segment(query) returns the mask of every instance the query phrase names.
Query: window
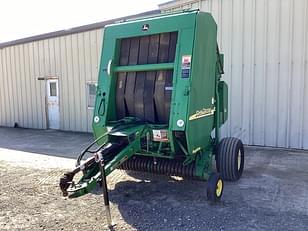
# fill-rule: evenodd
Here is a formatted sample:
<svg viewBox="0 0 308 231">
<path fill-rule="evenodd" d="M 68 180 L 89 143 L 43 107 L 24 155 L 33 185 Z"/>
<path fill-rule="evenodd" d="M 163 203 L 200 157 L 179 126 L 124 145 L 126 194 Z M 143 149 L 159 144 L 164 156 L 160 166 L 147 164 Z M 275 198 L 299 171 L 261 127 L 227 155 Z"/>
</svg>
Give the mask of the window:
<svg viewBox="0 0 308 231">
<path fill-rule="evenodd" d="M 57 96 L 57 83 L 55 82 L 51 82 L 49 83 L 50 87 L 50 96 Z"/>
<path fill-rule="evenodd" d="M 94 108 L 95 104 L 96 92 L 96 84 L 94 83 L 87 83 L 87 104 L 88 108 Z"/>
</svg>

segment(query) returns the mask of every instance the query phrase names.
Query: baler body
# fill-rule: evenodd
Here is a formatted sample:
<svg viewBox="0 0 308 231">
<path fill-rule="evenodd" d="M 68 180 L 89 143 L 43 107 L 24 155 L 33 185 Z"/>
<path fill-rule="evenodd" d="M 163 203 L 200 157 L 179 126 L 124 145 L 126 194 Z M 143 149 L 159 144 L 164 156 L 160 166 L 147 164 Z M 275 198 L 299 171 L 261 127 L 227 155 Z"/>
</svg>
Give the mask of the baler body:
<svg viewBox="0 0 308 231">
<path fill-rule="evenodd" d="M 106 176 L 117 168 L 209 180 L 207 194 L 210 199 L 215 201 L 221 198 L 223 186 L 223 178 L 234 181 L 239 179 L 242 173 L 244 164 L 244 151 L 242 142 L 235 138 L 226 138 L 220 141 L 219 128 L 227 120 L 228 110 L 228 89 L 226 83 L 220 79 L 223 72 L 223 55 L 219 53 L 217 42 L 217 26 L 211 14 L 197 11 L 162 15 L 122 22 L 105 27 L 93 120 L 94 142 L 79 155 L 75 169 L 65 174 L 60 181 L 60 187 L 64 195 L 71 193 L 69 197 L 76 197 L 89 193 L 99 182 L 106 187 Z M 74 176 L 78 171 L 83 171 L 83 176 L 76 185 L 73 181 Z M 212 172 L 212 161 L 215 154 L 216 168 L 221 174 Z M 86 153 L 95 154 L 82 164 L 82 159 Z M 98 145 L 97 150 L 90 150 L 94 144 Z"/>
<path fill-rule="evenodd" d="M 225 85 L 220 79 L 220 68 L 218 59 L 223 57 L 217 53 L 217 25 L 210 14 L 197 11 L 193 11 L 125 22 L 105 27 L 103 45 L 98 82 L 96 104 L 94 112 L 93 127 L 95 137 L 97 138 L 113 127 L 115 122 L 128 117 L 132 117 L 148 124 L 151 129 L 142 142 L 146 148 L 141 148 L 136 155 L 150 156 L 173 159 L 173 158 L 182 159 L 188 163 L 198 159 L 205 163 L 208 169 L 200 169 L 200 172 L 195 174 L 201 177 L 207 172 L 211 171 L 210 166 L 212 148 L 215 141 L 211 135 L 214 128 L 219 127 L 227 118 L 227 101 L 225 96 L 218 100 L 219 95 L 227 95 L 227 88 L 218 85 Z"/>
</svg>

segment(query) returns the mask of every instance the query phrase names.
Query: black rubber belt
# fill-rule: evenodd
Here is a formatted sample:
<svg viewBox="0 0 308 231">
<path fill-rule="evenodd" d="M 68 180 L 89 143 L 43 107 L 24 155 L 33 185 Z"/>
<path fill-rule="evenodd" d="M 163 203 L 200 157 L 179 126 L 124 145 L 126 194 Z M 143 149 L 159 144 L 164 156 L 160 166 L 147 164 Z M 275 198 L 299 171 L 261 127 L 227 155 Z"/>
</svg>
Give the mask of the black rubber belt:
<svg viewBox="0 0 308 231">
<path fill-rule="evenodd" d="M 144 93 L 147 89 L 145 87 L 146 72 L 137 72 L 134 97 L 135 105 L 135 116 L 142 120 L 146 120 L 144 110 Z M 138 60 L 138 64 L 147 64 L 148 58 L 149 40 L 149 36 L 144 36 L 140 38 L 140 42 Z"/>
<path fill-rule="evenodd" d="M 116 89 L 116 105 L 117 115 L 118 119 L 121 119 L 126 116 L 125 99 L 125 89 L 126 83 L 127 73 L 119 73 L 118 75 Z M 127 65 L 128 63 L 129 57 L 130 43 L 130 39 L 123 39 L 121 42 L 120 61 L 120 65 Z"/>
<path fill-rule="evenodd" d="M 144 106 L 145 120 L 155 123 L 155 115 L 154 96 L 155 84 L 156 72 L 154 71 L 150 71 L 146 73 L 145 83 L 144 85 L 145 89 L 144 94 Z M 159 35 L 151 35 L 150 38 L 148 52 L 148 63 L 151 64 L 157 63 L 158 58 L 159 40 Z"/>
<path fill-rule="evenodd" d="M 145 121 L 163 123 L 168 123 L 170 111 L 170 106 L 172 91 L 172 81 L 173 71 L 150 71 L 148 72 L 137 72 L 119 73 L 117 81 L 116 98 L 116 105 L 118 118 L 122 118 L 125 116 L 135 116 Z M 121 43 L 120 58 L 120 65 L 152 64 L 159 63 L 174 62 L 177 38 L 177 32 L 170 33 L 165 33 L 147 36 L 122 39 Z"/>
<path fill-rule="evenodd" d="M 168 61 L 170 62 L 174 62 L 175 58 L 176 49 L 177 39 L 178 33 L 176 32 L 172 32 L 170 35 L 169 53 Z"/>
<path fill-rule="evenodd" d="M 156 72 L 152 71 L 151 72 L 147 72 L 146 74 L 144 86 L 145 89 L 143 97 L 144 97 L 144 114 L 145 120 L 155 123 L 155 115 L 154 100 L 153 96 L 155 87 L 155 84 Z"/>
<path fill-rule="evenodd" d="M 135 111 L 134 116 L 135 116 L 142 120 L 146 120 L 144 114 L 144 99 L 143 97 L 146 90 L 145 88 L 145 84 L 146 72 L 138 72 L 137 74 L 135 87 L 134 100 L 134 109 Z"/>
<path fill-rule="evenodd" d="M 133 116 L 135 115 L 134 96 L 135 88 L 136 76 L 136 72 L 128 72 L 127 75 L 126 85 L 125 92 L 125 100 L 127 108 L 127 111 L 129 116 Z M 131 39 L 131 42 L 129 54 L 129 65 L 136 65 L 138 61 L 139 45 L 139 38 L 137 37 Z"/>
<path fill-rule="evenodd" d="M 125 103 L 124 96 L 125 92 L 126 78 L 126 73 L 119 73 L 118 76 L 117 81 L 116 98 L 116 105 L 117 115 L 118 119 L 121 119 L 125 117 L 126 116 Z"/>
<path fill-rule="evenodd" d="M 172 94 L 173 88 L 173 71 L 167 71 L 166 75 L 165 88 L 165 112 L 165 122 L 168 123 L 170 114 L 170 107 Z M 169 52 L 168 57 L 168 61 L 170 62 L 174 62 L 176 49 L 177 37 L 177 32 L 172 32 L 170 35 Z"/>
<path fill-rule="evenodd" d="M 157 115 L 157 119 L 159 123 L 164 123 L 168 122 L 168 121 L 165 109 L 165 91 L 166 75 L 166 71 L 158 71 L 155 83 L 155 90 L 154 94 L 155 106 Z M 168 62 L 169 46 L 170 37 L 170 33 L 163 33 L 165 34 L 160 34 L 159 51 L 158 56 L 158 63 L 163 63 Z"/>
<path fill-rule="evenodd" d="M 149 48 L 148 57 L 148 63 L 151 64 L 156 64 L 158 60 L 159 41 L 159 35 L 157 34 L 158 35 L 154 35 L 150 36 Z"/>
<path fill-rule="evenodd" d="M 166 75 L 166 71 L 158 71 L 157 74 L 155 84 L 155 94 L 154 92 L 155 106 L 157 115 L 157 119 L 159 123 L 165 123 L 166 119 L 165 118 L 165 96 L 165 87 Z"/>
<path fill-rule="evenodd" d="M 165 97 L 164 95 L 165 102 L 164 100 L 165 104 L 164 106 L 165 108 L 165 123 L 168 123 L 170 114 L 170 108 L 172 93 L 173 88 L 172 87 L 173 75 L 173 71 L 168 71 L 166 72 L 165 81 Z"/>
<path fill-rule="evenodd" d="M 162 33 L 161 35 L 160 33 L 159 50 L 158 59 L 158 63 L 163 63 L 168 62 L 169 58 L 168 56 L 169 54 L 169 49 L 170 33 Z"/>
</svg>

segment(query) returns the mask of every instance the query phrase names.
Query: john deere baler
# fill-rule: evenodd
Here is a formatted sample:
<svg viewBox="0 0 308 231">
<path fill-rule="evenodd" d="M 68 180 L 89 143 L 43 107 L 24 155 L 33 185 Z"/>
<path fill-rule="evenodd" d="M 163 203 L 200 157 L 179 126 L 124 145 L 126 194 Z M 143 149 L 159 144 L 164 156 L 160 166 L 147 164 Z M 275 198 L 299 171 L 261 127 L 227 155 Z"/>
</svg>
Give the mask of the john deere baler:
<svg viewBox="0 0 308 231">
<path fill-rule="evenodd" d="M 111 25 L 105 27 L 93 122 L 95 141 L 78 157 L 76 169 L 67 173 L 61 178 L 60 185 L 63 194 L 72 197 L 80 196 L 90 192 L 99 182 L 106 186 L 105 177 L 117 168 L 180 176 L 208 180 L 207 196 L 211 200 L 216 201 L 220 199 L 223 191 L 223 180 L 237 181 L 243 172 L 244 160 L 244 152 L 242 142 L 236 138 L 225 138 L 220 140 L 219 128 L 227 120 L 228 112 L 228 89 L 226 83 L 220 79 L 223 72 L 223 55 L 219 53 L 217 42 L 217 26 L 212 16 L 208 13 L 192 11 L 133 20 Z M 78 171 L 83 171 L 83 177 L 76 183 L 72 182 L 74 176 Z M 90 152 L 94 156 L 82 162 L 83 155 Z M 212 171 L 212 163 L 215 155 L 217 173 Z M 91 149 L 94 144 L 98 147 L 95 150 Z"/>
</svg>

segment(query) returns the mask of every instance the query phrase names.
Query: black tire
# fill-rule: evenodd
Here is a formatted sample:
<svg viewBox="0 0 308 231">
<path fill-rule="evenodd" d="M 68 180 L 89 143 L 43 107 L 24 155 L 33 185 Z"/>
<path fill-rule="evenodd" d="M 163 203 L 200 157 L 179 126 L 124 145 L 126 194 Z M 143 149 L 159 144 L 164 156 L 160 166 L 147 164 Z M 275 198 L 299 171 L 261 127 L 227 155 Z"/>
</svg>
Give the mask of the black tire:
<svg viewBox="0 0 308 231">
<path fill-rule="evenodd" d="M 222 139 L 218 146 L 217 152 L 216 155 L 216 165 L 217 171 L 221 173 L 223 179 L 226 180 L 231 181 L 235 181 L 239 180 L 242 175 L 244 168 L 244 149 L 241 140 L 233 137 L 229 137 Z"/>
<path fill-rule="evenodd" d="M 207 197 L 209 201 L 215 202 L 220 201 L 221 197 L 222 197 L 224 185 L 223 180 L 220 174 L 218 173 L 212 173 L 209 178 L 207 184 Z"/>
</svg>

